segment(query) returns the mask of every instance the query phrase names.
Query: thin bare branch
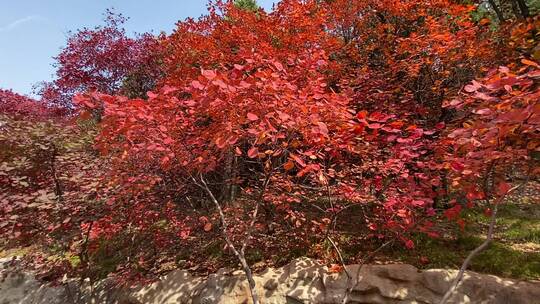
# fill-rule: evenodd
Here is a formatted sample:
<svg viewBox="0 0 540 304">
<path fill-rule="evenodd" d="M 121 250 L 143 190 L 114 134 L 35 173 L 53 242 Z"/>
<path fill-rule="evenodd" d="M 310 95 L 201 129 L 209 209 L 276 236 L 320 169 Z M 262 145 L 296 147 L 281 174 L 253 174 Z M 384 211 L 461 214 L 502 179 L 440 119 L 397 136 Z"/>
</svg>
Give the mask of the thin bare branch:
<svg viewBox="0 0 540 304">
<path fill-rule="evenodd" d="M 445 294 L 441 300 L 440 304 L 446 304 L 451 297 L 457 289 L 462 281 L 464 276 L 465 272 L 473 258 L 487 248 L 490 244 L 493 238 L 494 231 L 496 222 L 496 218 L 498 209 L 498 205 L 502 202 L 507 195 L 513 192 L 525 184 L 524 182 L 523 184 L 517 185 L 508 190 L 505 194 L 501 196 L 495 201 L 493 209 L 490 220 L 490 223 L 487 235 L 485 241 L 472 251 L 471 251 L 467 257 L 464 261 L 460 269 L 449 290 Z"/>
<path fill-rule="evenodd" d="M 384 243 L 376 249 L 362 258 L 361 262 L 358 266 L 355 277 L 357 282 L 362 268 L 365 264 L 366 262 L 370 260 L 380 251 L 395 241 L 396 240 L 392 239 Z M 352 277 L 349 277 L 347 284 L 347 289 L 343 298 L 342 303 L 343 304 L 344 304 L 348 303 L 349 299 L 354 287 Z"/>
<path fill-rule="evenodd" d="M 214 204 L 219 213 L 222 224 L 222 233 L 225 240 L 228 246 L 233 252 L 239 261 L 247 278 L 253 303 L 254 304 L 259 304 L 258 296 L 255 289 L 256 285 L 253 276 L 252 272 L 245 258 L 243 250 L 244 246 L 242 246 L 242 250 L 237 250 L 237 249 L 232 241 L 229 237 L 227 232 L 228 230 L 228 226 L 225 215 L 221 206 L 219 202 L 214 195 L 208 186 L 202 174 L 200 174 L 199 177 L 201 183 L 198 183 L 196 179 L 192 177 L 193 182 L 207 192 L 208 195 Z"/>
<path fill-rule="evenodd" d="M 271 172 L 267 174 L 258 198 L 256 204 L 249 227 L 248 227 L 246 235 L 241 248 L 241 253 L 244 254 L 246 248 L 252 235 L 254 229 L 253 229 L 257 219 L 259 209 L 263 202 L 266 191 L 270 182 Z"/>
</svg>

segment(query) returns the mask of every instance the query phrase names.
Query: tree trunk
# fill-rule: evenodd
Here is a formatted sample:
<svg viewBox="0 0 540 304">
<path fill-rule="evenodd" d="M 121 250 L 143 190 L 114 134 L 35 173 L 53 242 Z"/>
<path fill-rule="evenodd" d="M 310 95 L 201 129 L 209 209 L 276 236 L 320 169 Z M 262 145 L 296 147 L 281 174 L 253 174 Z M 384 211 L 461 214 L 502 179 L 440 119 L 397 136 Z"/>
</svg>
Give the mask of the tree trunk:
<svg viewBox="0 0 540 304">
<path fill-rule="evenodd" d="M 504 22 L 504 17 L 502 12 L 496 4 L 494 0 L 489 0 L 488 2 L 495 12 L 498 18 L 501 23 Z"/>
<path fill-rule="evenodd" d="M 511 1 L 512 10 L 517 19 L 523 19 L 523 18 L 519 10 L 517 2 L 514 0 Z"/>
<path fill-rule="evenodd" d="M 226 156 L 225 159 L 225 164 L 223 180 L 223 186 L 221 191 L 220 200 L 223 202 L 229 202 L 232 200 L 231 197 L 232 192 L 231 183 L 233 168 L 233 160 L 234 156 L 232 151 L 228 151 Z"/>
<path fill-rule="evenodd" d="M 517 3 L 520 9 L 522 17 L 525 18 L 529 17 L 529 10 L 527 4 L 526 5 L 525 0 L 515 0 Z"/>
</svg>

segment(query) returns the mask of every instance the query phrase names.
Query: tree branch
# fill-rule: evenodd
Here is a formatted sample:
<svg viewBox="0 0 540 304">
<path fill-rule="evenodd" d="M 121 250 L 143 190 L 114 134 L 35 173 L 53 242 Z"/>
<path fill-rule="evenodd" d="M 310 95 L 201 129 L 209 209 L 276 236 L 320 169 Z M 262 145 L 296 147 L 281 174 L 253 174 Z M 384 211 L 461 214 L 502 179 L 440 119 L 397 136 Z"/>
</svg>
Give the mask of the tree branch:
<svg viewBox="0 0 540 304">
<path fill-rule="evenodd" d="M 368 254 L 363 257 L 360 264 L 358 266 L 355 277 L 356 277 L 357 282 L 362 268 L 365 264 L 368 261 L 376 255 L 379 251 L 383 249 L 387 246 L 391 244 L 396 240 L 392 239 L 384 243 L 375 250 Z M 350 296 L 353 290 L 354 286 L 352 283 L 352 277 L 349 277 L 347 284 L 347 289 L 343 298 L 342 303 L 343 304 L 344 304 L 348 303 L 349 299 Z"/>
<path fill-rule="evenodd" d="M 254 226 L 256 222 L 258 211 L 263 202 L 264 198 L 264 194 L 265 194 L 270 181 L 271 173 L 272 172 L 268 173 L 263 184 L 263 186 L 260 193 L 258 198 L 256 204 L 249 227 L 248 228 L 246 235 L 241 248 L 241 253 L 244 254 L 246 248 L 252 235 Z"/>
<path fill-rule="evenodd" d="M 521 187 L 525 183 L 517 185 L 508 190 L 504 195 L 502 195 L 495 201 L 493 210 L 491 215 L 489 229 L 485 241 L 472 251 L 469 254 L 463 263 L 460 269 L 449 290 L 445 294 L 441 300 L 440 304 L 446 304 L 447 302 L 457 289 L 462 281 L 464 276 L 465 272 L 473 258 L 487 248 L 490 244 L 493 238 L 494 230 L 496 222 L 496 217 L 498 209 L 498 205 L 503 201 L 506 196 Z"/>
<path fill-rule="evenodd" d="M 247 278 L 253 303 L 254 304 L 259 304 L 258 297 L 255 290 L 256 286 L 255 282 L 253 278 L 252 272 L 245 258 L 244 251 L 243 253 L 244 246 L 242 246 L 242 250 L 238 251 L 234 244 L 227 234 L 228 226 L 225 215 L 222 208 L 220 204 L 212 192 L 209 188 L 201 173 L 199 177 L 201 183 L 198 183 L 195 178 L 191 177 L 194 183 L 206 191 L 211 200 L 214 204 L 219 213 L 220 219 L 222 223 L 222 233 L 226 242 L 228 246 L 233 252 L 239 261 Z M 257 207 L 261 204 L 259 201 Z"/>
</svg>

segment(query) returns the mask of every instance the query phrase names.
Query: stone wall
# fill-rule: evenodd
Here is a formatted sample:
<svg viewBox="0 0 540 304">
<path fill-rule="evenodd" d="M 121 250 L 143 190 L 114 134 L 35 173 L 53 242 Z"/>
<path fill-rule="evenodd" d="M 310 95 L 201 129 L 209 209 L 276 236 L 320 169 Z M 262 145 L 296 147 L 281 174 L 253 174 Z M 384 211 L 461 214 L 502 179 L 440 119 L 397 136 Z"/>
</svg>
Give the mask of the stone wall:
<svg viewBox="0 0 540 304">
<path fill-rule="evenodd" d="M 341 303 L 347 287 L 353 287 L 347 303 L 438 303 L 458 271 L 437 269 L 421 271 L 412 266 L 400 264 L 388 265 L 354 265 L 348 266 L 348 272 L 354 276 L 350 280 L 344 272 L 339 274 L 328 273 L 327 268 L 309 259 L 298 259 L 284 267 L 276 269 L 270 268 L 256 276 L 257 292 L 263 304 L 290 304 Z M 58 287 L 41 286 L 30 274 L 10 274 L 0 285 L 0 304 L 62 303 L 147 304 L 177 304 L 250 303 L 250 294 L 243 272 L 223 269 L 205 278 L 191 276 L 187 271 L 181 270 L 173 271 L 154 284 L 129 290 L 116 290 L 106 280 L 92 287 L 86 286 L 80 287 L 74 281 Z M 540 303 L 540 282 L 525 282 L 501 278 L 494 276 L 467 272 L 464 281 L 449 303 L 504 303 L 529 304 Z"/>
</svg>

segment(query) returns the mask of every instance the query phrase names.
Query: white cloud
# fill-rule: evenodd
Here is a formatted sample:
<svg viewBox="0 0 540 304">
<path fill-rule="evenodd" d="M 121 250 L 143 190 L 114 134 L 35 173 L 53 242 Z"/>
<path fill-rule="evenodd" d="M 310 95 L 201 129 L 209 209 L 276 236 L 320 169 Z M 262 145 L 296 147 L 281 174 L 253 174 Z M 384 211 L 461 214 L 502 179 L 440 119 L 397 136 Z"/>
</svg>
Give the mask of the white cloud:
<svg viewBox="0 0 540 304">
<path fill-rule="evenodd" d="M 33 16 L 27 16 L 14 21 L 5 26 L 0 27 L 0 32 L 7 32 L 12 30 L 23 24 L 34 21 L 39 20 L 44 20 L 44 18 L 39 16 L 31 15 Z"/>
</svg>

